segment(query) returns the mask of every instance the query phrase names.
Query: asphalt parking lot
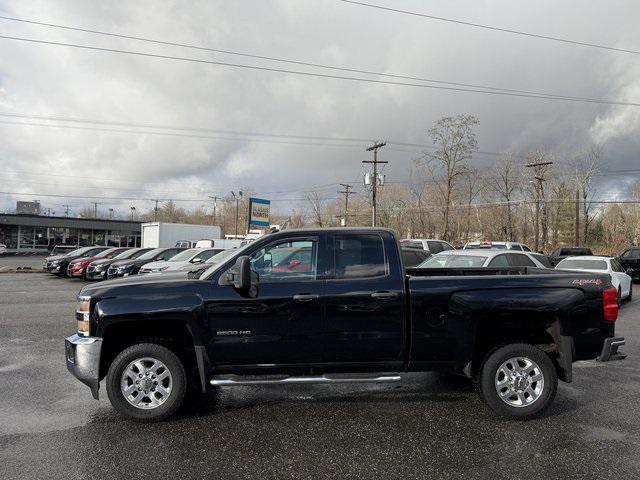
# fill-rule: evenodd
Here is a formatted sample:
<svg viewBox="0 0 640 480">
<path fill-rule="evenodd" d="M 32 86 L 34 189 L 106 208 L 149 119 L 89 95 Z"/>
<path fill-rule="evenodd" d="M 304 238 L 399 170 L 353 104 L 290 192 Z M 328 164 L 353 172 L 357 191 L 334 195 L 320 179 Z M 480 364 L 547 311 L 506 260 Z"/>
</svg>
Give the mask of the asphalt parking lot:
<svg viewBox="0 0 640 480">
<path fill-rule="evenodd" d="M 617 332 L 627 338 L 626 361 L 603 364 L 585 361 L 574 365 L 574 384 L 560 384 L 557 400 L 544 417 L 523 423 L 498 419 L 479 401 L 468 381 L 434 374 L 409 375 L 401 385 L 231 387 L 210 395 L 202 404 L 190 406 L 172 420 L 158 424 L 136 424 L 119 417 L 110 407 L 103 385 L 99 402 L 92 399 L 89 390 L 69 375 L 65 367 L 63 338 L 74 332 L 75 295 L 84 282 L 35 273 L 29 274 L 0 274 L 0 479 L 195 478 L 219 479 L 236 478 L 364 478 L 438 478 L 585 479 L 636 478 L 640 477 L 640 346 L 640 295 L 622 308 Z"/>
</svg>

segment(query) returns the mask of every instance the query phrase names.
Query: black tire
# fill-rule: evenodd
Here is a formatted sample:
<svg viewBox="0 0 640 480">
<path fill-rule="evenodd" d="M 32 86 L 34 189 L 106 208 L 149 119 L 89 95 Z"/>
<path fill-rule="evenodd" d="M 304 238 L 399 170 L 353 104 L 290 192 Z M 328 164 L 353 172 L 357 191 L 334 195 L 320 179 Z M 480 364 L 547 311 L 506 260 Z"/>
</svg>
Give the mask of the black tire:
<svg viewBox="0 0 640 480">
<path fill-rule="evenodd" d="M 622 304 L 622 299 L 621 286 L 619 286 L 618 289 L 617 300 L 618 308 L 620 308 Z"/>
<path fill-rule="evenodd" d="M 634 281 L 630 282 L 629 293 L 627 298 L 626 299 L 627 302 L 631 302 L 632 301 L 633 293 L 633 282 Z"/>
<path fill-rule="evenodd" d="M 540 414 L 553 402 L 557 389 L 557 374 L 554 364 L 546 353 L 531 344 L 517 343 L 506 345 L 495 349 L 486 356 L 479 373 L 477 380 L 477 388 L 481 397 L 493 411 L 501 416 L 512 419 L 527 419 Z M 543 377 L 543 381 L 539 395 L 530 405 L 516 406 L 506 402 L 510 399 L 518 398 L 516 392 L 505 401 L 500 397 L 496 383 L 496 376 L 500 367 L 511 358 L 524 357 L 531 360 L 537 364 Z"/>
<path fill-rule="evenodd" d="M 142 422 L 156 422 L 164 420 L 176 412 L 183 402 L 187 385 L 187 378 L 183 364 L 179 357 L 169 349 L 161 345 L 153 343 L 140 343 L 127 348 L 118 354 L 110 366 L 106 378 L 107 393 L 112 406 L 120 413 L 135 421 Z M 133 405 L 126 399 L 121 387 L 121 381 L 123 373 L 128 366 L 135 360 L 146 357 L 150 357 L 158 360 L 165 365 L 171 376 L 171 390 L 162 404 L 152 408 L 140 408 Z"/>
</svg>

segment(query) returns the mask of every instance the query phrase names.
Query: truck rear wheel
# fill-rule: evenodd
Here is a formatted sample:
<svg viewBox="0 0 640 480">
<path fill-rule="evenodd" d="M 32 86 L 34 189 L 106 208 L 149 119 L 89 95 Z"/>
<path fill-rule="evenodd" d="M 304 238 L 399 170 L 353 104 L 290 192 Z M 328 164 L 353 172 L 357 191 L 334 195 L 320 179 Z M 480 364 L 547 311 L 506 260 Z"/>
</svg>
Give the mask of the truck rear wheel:
<svg viewBox="0 0 640 480">
<path fill-rule="evenodd" d="M 110 366 L 106 379 L 107 394 L 112 405 L 120 413 L 136 421 L 145 422 L 152 422 L 164 420 L 175 412 L 181 405 L 185 395 L 187 380 L 184 367 L 178 356 L 166 347 L 152 343 L 140 343 L 127 348 L 116 357 Z"/>
<path fill-rule="evenodd" d="M 486 358 L 479 373 L 478 388 L 480 395 L 493 411 L 502 416 L 514 419 L 525 419 L 541 413 L 553 402 L 557 389 L 557 373 L 552 361 L 547 354 L 533 345 L 521 343 L 505 345 L 493 351 Z"/>
</svg>

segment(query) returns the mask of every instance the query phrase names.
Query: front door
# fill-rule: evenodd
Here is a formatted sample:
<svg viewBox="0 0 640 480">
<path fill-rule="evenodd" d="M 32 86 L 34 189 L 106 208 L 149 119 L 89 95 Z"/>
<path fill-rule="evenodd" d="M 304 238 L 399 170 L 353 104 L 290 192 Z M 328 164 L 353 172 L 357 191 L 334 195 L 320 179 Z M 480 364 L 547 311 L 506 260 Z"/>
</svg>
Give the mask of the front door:
<svg viewBox="0 0 640 480">
<path fill-rule="evenodd" d="M 263 369 L 276 369 L 280 365 L 318 363 L 322 357 L 322 345 L 318 340 L 324 317 L 323 307 L 324 281 L 319 274 L 318 261 L 320 246 L 320 236 L 293 236 L 288 238 L 281 238 L 249 252 L 254 287 L 252 295 L 240 293 L 231 286 L 226 286 L 216 290 L 223 290 L 222 298 L 218 297 L 208 305 L 207 310 L 213 340 L 209 350 L 215 368 L 223 369 L 230 366 Z"/>
</svg>

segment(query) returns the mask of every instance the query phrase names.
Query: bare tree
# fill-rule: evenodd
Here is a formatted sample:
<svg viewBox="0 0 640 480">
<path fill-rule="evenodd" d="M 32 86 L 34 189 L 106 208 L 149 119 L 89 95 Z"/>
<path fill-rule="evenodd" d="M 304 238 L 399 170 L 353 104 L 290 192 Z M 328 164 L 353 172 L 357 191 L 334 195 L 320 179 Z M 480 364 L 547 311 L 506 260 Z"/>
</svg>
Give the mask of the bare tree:
<svg viewBox="0 0 640 480">
<path fill-rule="evenodd" d="M 591 188 L 593 177 L 599 172 L 599 163 L 602 150 L 601 146 L 591 146 L 575 158 L 574 163 L 575 180 L 577 189 L 582 197 L 583 231 L 583 242 L 588 245 L 589 228 L 593 218 L 590 214 L 592 204 L 589 200 L 593 195 Z"/>
<path fill-rule="evenodd" d="M 426 165 L 440 192 L 443 206 L 443 215 L 442 238 L 448 240 L 450 236 L 450 213 L 454 192 L 459 179 L 469 171 L 467 162 L 477 148 L 477 140 L 473 129 L 480 122 L 474 115 L 459 115 L 455 117 L 442 117 L 428 132 L 435 146 L 435 151 L 425 152 Z"/>
<path fill-rule="evenodd" d="M 504 229 L 508 240 L 515 241 L 514 228 L 514 224 L 512 212 L 512 205 L 516 192 L 520 189 L 522 181 L 522 176 L 515 162 L 512 154 L 508 153 L 499 159 L 494 166 L 493 170 L 487 182 L 490 189 L 497 194 L 498 198 L 505 203 L 505 209 L 506 215 Z"/>
<path fill-rule="evenodd" d="M 482 183 L 477 181 L 477 177 L 480 173 L 475 169 L 470 169 L 465 178 L 465 199 L 467 203 L 466 217 L 465 240 L 466 243 L 470 241 L 471 214 L 473 201 L 478 195 L 482 189 Z"/>
<path fill-rule="evenodd" d="M 323 217 L 323 213 L 325 209 L 324 201 L 320 197 L 317 191 L 311 191 L 306 193 L 305 192 L 305 197 L 310 206 L 311 210 L 311 216 L 315 225 L 321 228 L 324 226 Z"/>
</svg>

